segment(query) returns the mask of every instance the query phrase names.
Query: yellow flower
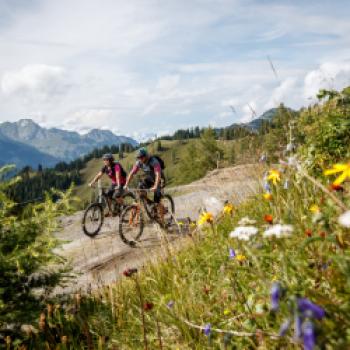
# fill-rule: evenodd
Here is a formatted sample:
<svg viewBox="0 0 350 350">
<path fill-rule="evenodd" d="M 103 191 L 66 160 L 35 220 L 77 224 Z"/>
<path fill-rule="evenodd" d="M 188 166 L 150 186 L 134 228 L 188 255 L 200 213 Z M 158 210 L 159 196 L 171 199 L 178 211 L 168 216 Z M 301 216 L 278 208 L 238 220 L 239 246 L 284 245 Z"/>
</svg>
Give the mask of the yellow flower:
<svg viewBox="0 0 350 350">
<path fill-rule="evenodd" d="M 195 228 L 197 226 L 195 222 L 191 222 L 190 225 L 191 228 Z"/>
<path fill-rule="evenodd" d="M 229 315 L 231 313 L 230 310 L 226 309 L 225 309 L 223 313 L 224 313 L 225 316 Z"/>
<path fill-rule="evenodd" d="M 325 176 L 329 176 L 335 174 L 341 173 L 332 184 L 337 185 L 335 186 L 342 184 L 348 177 L 350 180 L 350 162 L 342 164 L 339 163 L 334 165 L 332 165 L 334 166 L 330 169 L 325 170 L 324 173 Z"/>
<path fill-rule="evenodd" d="M 206 223 L 210 223 L 210 224 L 214 222 L 213 214 L 209 212 L 203 212 L 200 216 L 199 221 L 198 219 L 198 224 L 201 225 L 205 224 Z"/>
<path fill-rule="evenodd" d="M 178 221 L 178 225 L 181 226 L 185 224 L 181 221 Z"/>
<path fill-rule="evenodd" d="M 234 206 L 230 203 L 228 203 L 224 206 L 223 211 L 223 213 L 226 214 L 232 214 L 233 210 L 234 210 Z"/>
<path fill-rule="evenodd" d="M 244 262 L 246 260 L 246 256 L 241 254 L 239 254 L 236 256 L 236 260 L 240 262 Z"/>
<path fill-rule="evenodd" d="M 272 194 L 268 192 L 267 192 L 263 194 L 263 198 L 266 200 L 268 200 L 268 201 L 272 199 Z"/>
<path fill-rule="evenodd" d="M 279 171 L 274 169 L 273 169 L 269 170 L 269 171 L 267 179 L 273 183 L 274 185 L 278 185 L 277 184 L 281 179 L 281 175 Z"/>
<path fill-rule="evenodd" d="M 318 205 L 314 204 L 310 206 L 309 210 L 313 213 L 315 214 L 320 212 L 320 209 Z"/>
</svg>

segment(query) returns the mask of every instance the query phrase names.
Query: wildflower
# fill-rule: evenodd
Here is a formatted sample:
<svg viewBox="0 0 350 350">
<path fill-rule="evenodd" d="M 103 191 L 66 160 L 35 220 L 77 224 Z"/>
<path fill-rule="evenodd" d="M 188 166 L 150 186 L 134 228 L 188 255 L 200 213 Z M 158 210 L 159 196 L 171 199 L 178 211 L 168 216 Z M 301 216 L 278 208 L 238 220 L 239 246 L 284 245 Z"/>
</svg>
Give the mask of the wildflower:
<svg viewBox="0 0 350 350">
<path fill-rule="evenodd" d="M 129 268 L 123 271 L 123 275 L 127 277 L 130 277 L 138 271 L 137 268 Z"/>
<path fill-rule="evenodd" d="M 271 306 L 271 311 L 277 311 L 279 307 L 279 301 L 281 297 L 282 293 L 281 286 L 279 282 L 274 282 L 272 285 L 270 292 Z"/>
<path fill-rule="evenodd" d="M 206 223 L 212 224 L 214 220 L 213 215 L 212 213 L 208 212 L 203 212 L 200 216 L 199 221 L 198 219 L 198 224 L 201 225 L 205 224 Z"/>
<path fill-rule="evenodd" d="M 279 331 L 279 335 L 280 337 L 285 336 L 288 331 L 290 327 L 291 322 L 290 319 L 288 319 L 284 321 L 280 327 Z"/>
<path fill-rule="evenodd" d="M 340 185 L 337 185 L 333 183 L 329 186 L 331 190 L 338 192 L 342 192 L 344 191 L 344 187 Z"/>
<path fill-rule="evenodd" d="M 301 298 L 299 299 L 298 300 L 298 307 L 299 311 L 303 313 L 303 316 L 308 317 L 312 317 L 317 319 L 321 319 L 326 316 L 325 315 L 325 310 L 321 307 L 316 304 L 315 304 L 308 299 L 306 298 Z"/>
<path fill-rule="evenodd" d="M 266 190 L 264 191 L 271 192 L 271 188 L 269 183 L 268 182 L 264 182 L 263 188 Z"/>
<path fill-rule="evenodd" d="M 348 228 L 350 228 L 350 210 L 347 211 L 341 215 L 340 215 L 338 219 L 338 223 L 342 226 Z"/>
<path fill-rule="evenodd" d="M 184 222 L 182 221 L 178 221 L 178 225 L 181 226 L 185 225 L 184 224 Z"/>
<path fill-rule="evenodd" d="M 294 320 L 294 340 L 296 340 L 296 341 L 300 339 L 302 334 L 302 319 L 298 313 L 296 312 L 295 311 Z"/>
<path fill-rule="evenodd" d="M 236 260 L 240 263 L 242 263 L 246 260 L 246 256 L 241 254 L 239 254 L 236 256 Z"/>
<path fill-rule="evenodd" d="M 315 348 L 316 344 L 316 338 L 313 323 L 310 321 L 306 321 L 303 325 L 303 338 L 304 350 L 312 350 Z"/>
<path fill-rule="evenodd" d="M 226 309 L 225 309 L 223 313 L 224 313 L 225 317 L 226 316 L 230 314 L 230 310 Z"/>
<path fill-rule="evenodd" d="M 273 222 L 273 218 L 272 215 L 268 214 L 267 214 L 265 215 L 264 216 L 264 221 L 270 224 L 274 223 Z"/>
<path fill-rule="evenodd" d="M 266 200 L 270 201 L 272 198 L 273 197 L 271 193 L 267 192 L 263 194 L 263 198 Z"/>
<path fill-rule="evenodd" d="M 285 225 L 277 224 L 275 225 L 274 225 L 265 231 L 263 235 L 266 237 L 276 236 L 277 238 L 286 237 L 290 236 L 293 231 L 293 226 L 291 225 Z"/>
<path fill-rule="evenodd" d="M 166 305 L 169 309 L 173 308 L 173 307 L 175 303 L 172 299 L 171 301 L 169 301 Z"/>
<path fill-rule="evenodd" d="M 335 186 L 340 185 L 348 178 L 350 178 L 350 162 L 349 162 L 345 164 L 336 164 L 330 169 L 325 170 L 324 173 L 325 176 L 329 176 L 334 174 L 338 174 L 341 173 L 336 179 L 333 183 Z"/>
<path fill-rule="evenodd" d="M 227 205 L 226 203 L 223 209 L 223 213 L 225 214 L 227 214 L 231 215 L 233 213 L 234 207 L 231 203 L 227 203 Z"/>
<path fill-rule="evenodd" d="M 143 308 L 145 311 L 149 311 L 153 309 L 154 305 L 152 302 L 145 302 L 143 306 Z"/>
<path fill-rule="evenodd" d="M 278 181 L 279 183 L 281 179 L 280 176 L 281 175 L 279 171 L 274 169 L 270 169 L 268 174 L 267 179 L 273 183 L 275 185 L 277 185 Z"/>
<path fill-rule="evenodd" d="M 251 219 L 248 217 L 244 217 L 240 219 L 238 223 L 238 225 L 243 226 L 249 225 L 253 225 L 257 222 L 256 221 Z"/>
<path fill-rule="evenodd" d="M 321 238 L 325 238 L 326 236 L 326 232 L 322 231 L 320 233 L 319 231 L 319 235 Z"/>
<path fill-rule="evenodd" d="M 235 249 L 229 248 L 229 257 L 230 259 L 234 259 L 236 255 L 235 251 L 233 250 Z"/>
<path fill-rule="evenodd" d="M 306 229 L 305 231 L 305 235 L 309 237 L 313 236 L 312 235 L 312 230 L 310 229 Z"/>
<path fill-rule="evenodd" d="M 318 205 L 314 204 L 310 206 L 309 210 L 314 214 L 319 213 L 320 211 L 320 209 Z"/>
<path fill-rule="evenodd" d="M 211 324 L 209 323 L 207 324 L 206 324 L 203 330 L 203 331 L 206 336 L 210 336 L 211 332 Z"/>
<path fill-rule="evenodd" d="M 258 230 L 256 227 L 252 226 L 237 226 L 234 231 L 231 232 L 229 236 L 232 238 L 236 238 L 240 240 L 243 240 L 248 241 L 251 237 L 252 236 L 257 234 Z"/>
</svg>

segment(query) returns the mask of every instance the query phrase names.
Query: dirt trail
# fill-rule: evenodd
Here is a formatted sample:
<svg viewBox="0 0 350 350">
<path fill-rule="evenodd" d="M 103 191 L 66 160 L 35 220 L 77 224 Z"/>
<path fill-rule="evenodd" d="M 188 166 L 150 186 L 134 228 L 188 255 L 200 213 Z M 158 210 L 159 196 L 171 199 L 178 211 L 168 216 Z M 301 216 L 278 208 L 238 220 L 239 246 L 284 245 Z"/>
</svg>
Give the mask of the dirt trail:
<svg viewBox="0 0 350 350">
<path fill-rule="evenodd" d="M 61 247 L 59 253 L 70 260 L 77 277 L 72 284 L 65 288 L 64 292 L 72 292 L 79 289 L 83 290 L 94 289 L 107 284 L 119 278 L 123 270 L 129 267 L 140 267 L 147 261 L 160 255 L 164 246 L 164 236 L 161 230 L 154 224 L 148 224 L 145 229 L 140 242 L 136 248 L 132 248 L 124 244 L 118 236 L 118 218 L 106 218 L 101 231 L 93 240 L 83 234 L 81 227 L 82 212 L 78 212 L 73 215 L 65 217 L 61 219 L 63 229 L 56 234 L 57 237 L 68 242 Z M 199 211 L 204 208 L 216 214 L 220 212 L 226 199 L 234 203 L 238 203 L 256 192 L 262 170 L 258 165 L 245 165 L 215 170 L 202 179 L 191 184 L 170 189 L 167 191 L 175 196 L 176 218 L 183 218 L 189 217 L 193 220 L 197 220 Z M 173 245 L 180 244 L 182 235 L 174 233 L 166 235 L 165 239 Z M 58 294 L 63 290 L 57 290 Z"/>
</svg>

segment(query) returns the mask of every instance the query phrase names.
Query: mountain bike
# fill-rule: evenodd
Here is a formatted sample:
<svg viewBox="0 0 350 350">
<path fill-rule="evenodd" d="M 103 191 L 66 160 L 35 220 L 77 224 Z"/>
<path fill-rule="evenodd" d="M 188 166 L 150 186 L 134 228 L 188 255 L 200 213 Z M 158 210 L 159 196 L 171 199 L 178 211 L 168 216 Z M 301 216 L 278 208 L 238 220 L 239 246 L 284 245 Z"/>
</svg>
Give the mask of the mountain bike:
<svg viewBox="0 0 350 350">
<path fill-rule="evenodd" d="M 110 201 L 111 201 L 110 208 L 108 206 L 108 187 L 100 187 L 98 195 L 95 201 L 88 206 L 85 210 L 82 221 L 82 227 L 85 234 L 91 238 L 96 236 L 99 232 L 103 224 L 106 213 L 111 210 L 112 216 L 118 216 L 122 213 L 123 208 L 135 202 L 135 196 L 132 192 L 128 191 L 124 191 L 120 196 L 113 196 Z"/>
<path fill-rule="evenodd" d="M 140 238 L 144 229 L 144 212 L 146 213 L 151 222 L 156 222 L 164 229 L 169 229 L 174 222 L 175 206 L 173 199 L 169 194 L 162 193 L 160 202 L 156 203 L 148 198 L 148 193 L 152 193 L 150 190 L 140 189 L 134 189 L 131 191 L 135 194 L 136 202 L 124 208 L 119 218 L 119 233 L 123 242 L 131 246 L 134 246 Z"/>
</svg>

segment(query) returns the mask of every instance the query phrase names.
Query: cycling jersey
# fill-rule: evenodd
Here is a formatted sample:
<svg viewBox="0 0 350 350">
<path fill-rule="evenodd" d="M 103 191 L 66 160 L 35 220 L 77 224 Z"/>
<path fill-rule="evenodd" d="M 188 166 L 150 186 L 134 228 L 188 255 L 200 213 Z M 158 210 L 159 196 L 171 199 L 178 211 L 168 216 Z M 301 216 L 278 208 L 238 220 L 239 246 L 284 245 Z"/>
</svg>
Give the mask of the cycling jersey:
<svg viewBox="0 0 350 350">
<path fill-rule="evenodd" d="M 114 162 L 110 167 L 106 165 L 102 167 L 101 172 L 108 175 L 112 181 L 112 184 L 115 185 L 117 184 L 117 176 L 118 176 L 120 184 L 121 185 L 125 185 L 126 181 L 126 178 L 125 173 L 122 167 L 119 162 Z"/>
<path fill-rule="evenodd" d="M 161 166 L 158 160 L 154 157 L 150 157 L 147 163 L 143 163 L 139 160 L 136 162 L 132 170 L 132 174 L 136 174 L 140 169 L 142 169 L 146 175 L 146 176 L 152 178 L 154 181 L 155 177 L 155 173 L 161 173 L 162 171 Z"/>
</svg>

